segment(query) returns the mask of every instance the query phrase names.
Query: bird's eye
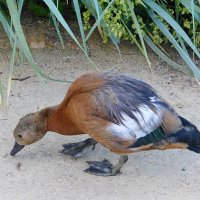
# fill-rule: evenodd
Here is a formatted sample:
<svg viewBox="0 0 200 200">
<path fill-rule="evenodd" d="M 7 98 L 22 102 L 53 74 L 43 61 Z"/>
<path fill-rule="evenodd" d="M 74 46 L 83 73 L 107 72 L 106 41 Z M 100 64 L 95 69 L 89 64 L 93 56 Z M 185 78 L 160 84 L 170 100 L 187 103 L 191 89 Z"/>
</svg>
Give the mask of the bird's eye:
<svg viewBox="0 0 200 200">
<path fill-rule="evenodd" d="M 17 134 L 18 138 L 22 138 L 22 135 L 18 135 Z"/>
</svg>

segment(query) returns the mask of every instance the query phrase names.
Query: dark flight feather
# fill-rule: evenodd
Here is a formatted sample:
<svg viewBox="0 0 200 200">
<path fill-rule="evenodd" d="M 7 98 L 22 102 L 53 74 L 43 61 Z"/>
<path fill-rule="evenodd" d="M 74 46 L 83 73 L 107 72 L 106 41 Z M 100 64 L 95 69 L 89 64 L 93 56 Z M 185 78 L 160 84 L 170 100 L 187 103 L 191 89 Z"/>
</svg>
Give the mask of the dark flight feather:
<svg viewBox="0 0 200 200">
<path fill-rule="evenodd" d="M 134 113 L 140 113 L 142 117 L 143 117 L 139 109 L 142 105 L 148 106 L 153 112 L 157 112 L 156 104 L 164 107 L 174 112 L 170 105 L 163 100 L 155 91 L 151 86 L 144 82 L 124 75 L 115 75 L 107 73 L 101 75 L 105 82 L 105 84 L 99 88 L 94 90 L 93 93 L 99 103 L 105 110 L 107 114 L 106 119 L 114 123 L 119 124 L 123 124 L 123 114 L 125 114 L 136 121 L 139 126 L 141 127 L 140 123 Z"/>
</svg>

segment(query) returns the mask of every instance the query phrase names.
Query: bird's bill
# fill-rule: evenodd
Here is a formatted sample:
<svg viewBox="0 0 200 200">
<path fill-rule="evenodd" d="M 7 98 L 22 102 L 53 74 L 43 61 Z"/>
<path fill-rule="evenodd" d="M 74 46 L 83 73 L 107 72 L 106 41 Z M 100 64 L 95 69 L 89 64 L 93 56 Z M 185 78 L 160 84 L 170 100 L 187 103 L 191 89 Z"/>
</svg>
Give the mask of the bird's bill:
<svg viewBox="0 0 200 200">
<path fill-rule="evenodd" d="M 11 156 L 13 156 L 18 153 L 21 149 L 23 149 L 25 145 L 20 145 L 16 142 L 15 142 L 13 147 L 10 153 Z"/>
</svg>

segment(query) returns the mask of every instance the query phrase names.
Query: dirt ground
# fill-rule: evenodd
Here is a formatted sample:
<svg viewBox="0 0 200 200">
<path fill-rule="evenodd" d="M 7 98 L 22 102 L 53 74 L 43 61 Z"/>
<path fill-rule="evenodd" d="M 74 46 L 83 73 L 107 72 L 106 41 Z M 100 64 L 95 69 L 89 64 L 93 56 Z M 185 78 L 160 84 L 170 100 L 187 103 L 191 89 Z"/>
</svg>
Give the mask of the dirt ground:
<svg viewBox="0 0 200 200">
<path fill-rule="evenodd" d="M 49 81 L 45 84 L 39 79 L 27 65 L 21 66 L 16 64 L 13 76 L 15 78 L 30 76 L 30 78 L 24 81 L 13 81 L 11 93 L 8 106 L 0 110 L 0 199 L 5 200 L 72 200 L 105 200 L 128 200 L 132 199 L 151 200 L 171 199 L 176 200 L 200 199 L 199 191 L 200 185 L 200 155 L 184 150 L 152 151 L 139 153 L 130 155 L 128 163 L 122 168 L 122 174 L 115 177 L 99 177 L 90 175 L 83 172 L 88 166 L 86 160 L 101 160 L 106 158 L 113 163 L 117 163 L 118 157 L 98 144 L 94 151 L 75 161 L 59 153 L 62 148 L 62 144 L 82 140 L 88 136 L 65 137 L 49 132 L 42 140 L 35 144 L 25 148 L 13 158 L 9 154 L 14 142 L 12 134 L 14 128 L 19 119 L 26 114 L 36 111 L 44 107 L 59 103 L 63 98 L 70 84 Z M 134 46 L 130 46 L 126 44 L 121 45 L 122 55 L 122 59 L 119 58 L 119 54 L 111 48 L 101 43 L 100 37 L 97 33 L 89 43 L 91 58 L 101 71 L 109 70 L 130 75 L 141 79 L 149 83 L 169 102 L 174 106 L 178 113 L 190 120 L 200 128 L 200 120 L 199 116 L 200 104 L 200 87 L 197 83 L 194 78 L 175 71 L 171 69 L 150 52 L 150 58 L 152 62 L 153 69 L 153 73 L 151 73 L 145 60 Z M 86 59 L 83 53 L 73 45 L 68 35 L 65 39 L 67 50 L 60 50 L 58 42 L 51 43 L 56 46 L 47 46 L 43 49 L 32 49 L 35 60 L 45 73 L 52 77 L 73 80 L 83 73 L 94 71 L 93 67 Z M 0 71 L 4 81 L 6 81 L 8 62 L 10 51 L 7 47 L 8 41 L 1 34 L 0 39 L 1 44 L 0 51 Z M 48 37 L 52 40 L 57 41 L 57 38 L 50 38 L 52 33 L 50 30 Z"/>
</svg>

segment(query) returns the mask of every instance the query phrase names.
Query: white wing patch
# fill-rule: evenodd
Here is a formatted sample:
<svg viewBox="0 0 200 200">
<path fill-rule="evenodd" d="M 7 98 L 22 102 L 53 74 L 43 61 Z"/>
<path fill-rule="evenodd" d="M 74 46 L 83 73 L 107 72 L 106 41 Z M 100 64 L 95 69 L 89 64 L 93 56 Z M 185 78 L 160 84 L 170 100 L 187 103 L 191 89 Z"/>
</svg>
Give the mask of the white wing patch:
<svg viewBox="0 0 200 200">
<path fill-rule="evenodd" d="M 159 109 L 159 107 L 157 107 L 157 112 L 152 111 L 147 105 L 140 105 L 139 110 L 140 110 L 140 114 L 139 112 L 133 112 L 133 114 L 138 120 L 140 124 L 140 125 L 133 119 L 124 113 L 122 114 L 123 118 L 122 120 L 123 124 L 117 124 L 111 123 L 113 124 L 109 125 L 107 129 L 113 133 L 113 134 L 122 139 L 126 140 L 133 139 L 137 139 L 145 136 L 155 130 L 161 124 L 162 120 L 162 114 L 163 116 L 162 110 Z"/>
</svg>

